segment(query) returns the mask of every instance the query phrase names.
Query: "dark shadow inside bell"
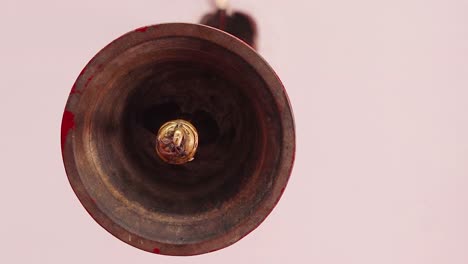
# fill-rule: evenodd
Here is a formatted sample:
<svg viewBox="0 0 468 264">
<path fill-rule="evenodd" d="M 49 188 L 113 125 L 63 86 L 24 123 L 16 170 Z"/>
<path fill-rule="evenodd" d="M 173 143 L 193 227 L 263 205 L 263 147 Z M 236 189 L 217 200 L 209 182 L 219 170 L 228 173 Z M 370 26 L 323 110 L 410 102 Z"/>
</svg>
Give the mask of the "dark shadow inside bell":
<svg viewBox="0 0 468 264">
<path fill-rule="evenodd" d="M 121 141 L 132 173 L 115 175 L 114 180 L 127 198 L 151 211 L 172 214 L 189 214 L 200 213 L 220 207 L 234 197 L 254 172 L 262 147 L 262 142 L 259 138 L 259 130 L 257 116 L 248 92 L 248 86 L 229 65 L 214 65 L 209 63 L 186 60 L 161 62 L 133 70 L 128 77 L 136 84 L 128 95 L 121 119 L 122 128 Z M 161 160 L 155 152 L 156 134 L 161 125 L 173 119 L 183 119 L 192 123 L 199 132 L 199 145 L 194 161 L 181 165 L 170 165 Z"/>
</svg>

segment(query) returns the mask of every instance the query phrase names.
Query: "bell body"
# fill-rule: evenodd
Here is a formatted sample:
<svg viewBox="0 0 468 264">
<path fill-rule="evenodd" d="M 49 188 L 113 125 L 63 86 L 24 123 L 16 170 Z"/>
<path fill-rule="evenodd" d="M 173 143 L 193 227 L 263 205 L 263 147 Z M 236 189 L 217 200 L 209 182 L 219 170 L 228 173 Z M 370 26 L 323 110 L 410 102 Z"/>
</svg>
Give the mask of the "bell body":
<svg viewBox="0 0 468 264">
<path fill-rule="evenodd" d="M 294 160 L 295 140 L 293 116 L 284 87 L 270 66 L 249 46 L 235 37 L 219 30 L 203 25 L 175 23 L 144 27 L 125 34 L 101 50 L 82 71 L 72 88 L 63 116 L 61 136 L 63 158 L 69 181 L 78 198 L 89 213 L 102 227 L 121 240 L 135 247 L 151 252 L 168 255 L 194 255 L 210 252 L 233 244 L 258 226 L 272 210 L 280 198 L 287 184 Z M 182 163 L 169 163 L 158 152 L 158 130 L 172 120 L 186 120 L 195 129 L 188 130 L 178 126 L 164 135 L 180 150 L 182 145 L 196 152 Z"/>
</svg>

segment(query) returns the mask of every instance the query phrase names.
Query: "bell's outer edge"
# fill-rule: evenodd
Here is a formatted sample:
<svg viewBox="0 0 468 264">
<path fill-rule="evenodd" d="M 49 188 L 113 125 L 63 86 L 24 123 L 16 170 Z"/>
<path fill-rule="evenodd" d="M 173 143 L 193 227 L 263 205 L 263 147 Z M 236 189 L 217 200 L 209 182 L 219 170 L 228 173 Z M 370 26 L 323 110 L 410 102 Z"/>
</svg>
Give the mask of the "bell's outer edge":
<svg viewBox="0 0 468 264">
<path fill-rule="evenodd" d="M 111 234 L 126 243 L 143 250 L 153 253 L 167 255 L 197 255 L 215 251 L 226 247 L 240 240 L 259 226 L 271 212 L 279 201 L 285 189 L 293 168 L 295 156 L 295 127 L 292 109 L 285 89 L 276 73 L 264 59 L 251 47 L 236 37 L 218 29 L 203 25 L 186 23 L 168 23 L 142 27 L 129 32 L 111 42 L 94 56 L 83 69 L 76 80 L 70 92 L 63 114 L 61 126 L 61 148 L 64 165 L 71 187 L 83 206 L 93 219 Z M 195 244 L 179 245 L 174 245 L 162 243 L 145 238 L 129 232 L 124 228 L 113 223 L 99 208 L 94 200 L 87 193 L 80 179 L 74 157 L 75 108 L 83 91 L 93 79 L 95 72 L 99 70 L 101 64 L 125 49 L 162 36 L 188 36 L 213 42 L 238 55 L 249 63 L 264 79 L 270 88 L 280 113 L 283 132 L 283 143 L 278 173 L 278 179 L 270 196 L 265 199 L 260 207 L 251 217 L 221 236 L 213 239 Z M 131 241 L 127 240 L 129 236 L 134 238 Z"/>
</svg>

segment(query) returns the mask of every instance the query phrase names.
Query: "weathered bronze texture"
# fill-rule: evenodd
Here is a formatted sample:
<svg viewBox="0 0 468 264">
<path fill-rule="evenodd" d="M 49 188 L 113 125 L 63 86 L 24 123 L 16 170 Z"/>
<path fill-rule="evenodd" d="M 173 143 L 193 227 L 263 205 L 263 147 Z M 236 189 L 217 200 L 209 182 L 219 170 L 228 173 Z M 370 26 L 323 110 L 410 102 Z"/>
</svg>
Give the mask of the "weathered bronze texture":
<svg viewBox="0 0 468 264">
<path fill-rule="evenodd" d="M 281 82 L 271 67 L 250 47 L 229 34 L 207 26 L 176 23 L 144 27 L 128 33 L 109 44 L 92 59 L 80 74 L 70 93 L 62 120 L 62 154 L 69 181 L 78 198 L 89 213 L 99 224 L 119 239 L 135 247 L 151 252 L 168 255 L 192 255 L 210 252 L 233 244 L 258 226 L 267 216 L 279 200 L 286 186 L 293 164 L 295 148 L 295 137 L 293 117 L 286 93 Z M 191 122 L 198 132 L 199 141 L 196 157 L 193 161 L 175 165 L 163 161 L 156 153 L 156 132 L 165 122 L 181 119 Z"/>
</svg>

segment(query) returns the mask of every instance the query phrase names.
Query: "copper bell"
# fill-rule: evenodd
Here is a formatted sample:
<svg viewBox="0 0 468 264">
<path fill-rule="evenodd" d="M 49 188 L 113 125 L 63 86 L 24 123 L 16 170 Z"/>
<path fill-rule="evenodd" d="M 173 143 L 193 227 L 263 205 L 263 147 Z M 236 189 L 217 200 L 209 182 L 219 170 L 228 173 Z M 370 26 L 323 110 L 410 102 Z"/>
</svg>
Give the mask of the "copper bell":
<svg viewBox="0 0 468 264">
<path fill-rule="evenodd" d="M 255 45 L 255 25 L 250 17 L 240 13 L 229 13 L 221 8 L 203 18 L 201 22 L 208 25 L 180 23 L 162 24 L 139 28 L 120 37 L 101 50 L 81 72 L 70 93 L 63 116 L 61 133 L 63 159 L 70 184 L 83 206 L 100 225 L 120 240 L 146 251 L 167 255 L 195 255 L 214 251 L 231 245 L 256 228 L 268 215 L 281 197 L 291 173 L 295 150 L 295 135 L 292 111 L 283 85 L 271 67 L 251 46 Z"/>
</svg>

